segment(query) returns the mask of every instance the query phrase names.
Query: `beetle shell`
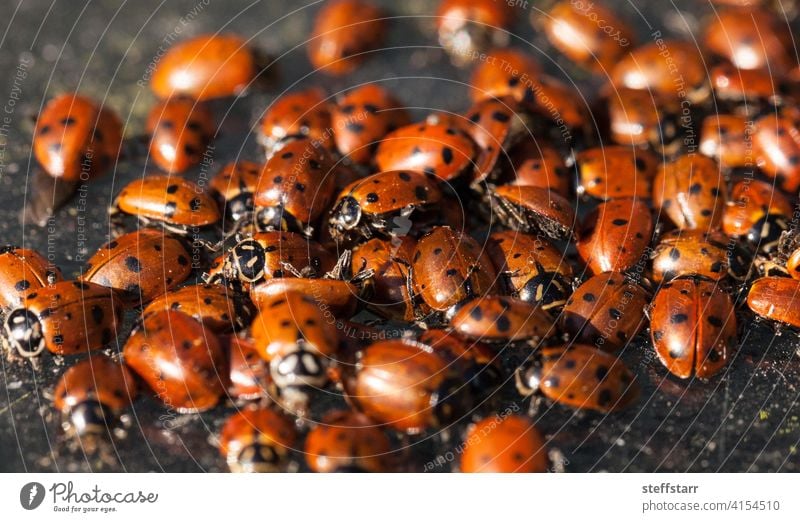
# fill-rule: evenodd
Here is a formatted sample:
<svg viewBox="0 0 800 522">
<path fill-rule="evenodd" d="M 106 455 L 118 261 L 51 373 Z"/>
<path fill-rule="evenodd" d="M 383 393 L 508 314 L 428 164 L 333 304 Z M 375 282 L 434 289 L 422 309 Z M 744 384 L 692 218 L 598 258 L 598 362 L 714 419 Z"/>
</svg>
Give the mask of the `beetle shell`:
<svg viewBox="0 0 800 522">
<path fill-rule="evenodd" d="M 487 342 L 503 342 L 529 340 L 535 342 L 553 333 L 552 326 L 552 318 L 542 309 L 526 302 L 512 298 L 491 296 L 476 299 L 466 304 L 455 313 L 451 321 L 452 328 L 461 335 L 469 339 L 475 339 Z"/>
<path fill-rule="evenodd" d="M 781 85 L 777 83 L 769 70 L 765 69 L 740 69 L 729 63 L 723 63 L 713 67 L 709 73 L 711 83 L 715 95 L 718 99 L 727 101 L 738 102 L 743 105 L 742 109 L 746 112 L 753 109 L 747 105 L 756 106 L 759 102 L 766 101 L 779 102 L 780 98 Z"/>
<path fill-rule="evenodd" d="M 652 238 L 654 227 L 650 209 L 647 204 L 638 199 L 628 198 L 608 201 L 602 204 L 585 218 L 577 246 L 579 255 L 593 273 L 599 273 L 611 271 L 626 271 L 642 261 L 642 257 Z"/>
<path fill-rule="evenodd" d="M 271 381 L 268 363 L 260 356 L 253 339 L 230 335 L 220 339 L 221 344 L 227 348 L 228 360 L 228 366 L 230 373 L 230 384 L 227 391 L 231 397 L 244 400 L 253 400 L 269 396 L 269 391 L 271 387 Z"/>
<path fill-rule="evenodd" d="M 150 155 L 157 166 L 168 173 L 179 173 L 199 164 L 215 130 L 212 114 L 206 107 L 187 97 L 174 97 L 158 103 L 150 110 L 146 124 L 147 132 L 151 134 Z"/>
<path fill-rule="evenodd" d="M 800 281 L 793 278 L 771 276 L 757 279 L 752 285 L 747 296 L 747 304 L 753 312 L 764 318 L 783 323 L 796 327 L 800 327 L 800 313 L 798 313 L 797 301 L 800 294 Z"/>
<path fill-rule="evenodd" d="M 332 149 L 334 144 L 330 130 L 332 127 L 331 106 L 322 90 L 317 88 L 313 88 L 285 94 L 274 101 L 270 107 L 266 110 L 261 120 L 259 140 L 266 150 L 268 158 L 281 149 L 283 145 L 293 139 L 302 138 L 307 138 L 327 149 Z"/>
<path fill-rule="evenodd" d="M 484 295 L 491 290 L 497 277 L 493 265 L 478 243 L 470 237 L 459 233 L 448 227 L 437 227 L 418 241 L 412 260 L 412 281 L 415 293 L 429 306 L 436 311 L 452 313 L 455 307 L 466 300 Z"/>
<path fill-rule="evenodd" d="M 495 346 L 473 340 L 467 340 L 451 329 L 441 329 L 434 328 L 423 331 L 418 338 L 418 342 L 423 344 L 430 351 L 446 359 L 468 367 L 474 364 L 481 366 L 489 366 L 498 360 Z"/>
<path fill-rule="evenodd" d="M 639 285 L 616 272 L 605 272 L 593 276 L 580 285 L 567 302 L 561 316 L 561 327 L 577 343 L 592 345 L 605 351 L 612 352 L 625 346 L 646 325 L 645 310 L 650 300 L 648 293 Z"/>
<path fill-rule="evenodd" d="M 636 197 L 650 199 L 652 191 L 652 181 L 657 171 L 658 165 L 654 154 L 629 147 L 617 146 L 607 146 L 584 150 L 576 155 L 580 180 L 578 192 L 602 200 Z"/>
<path fill-rule="evenodd" d="M 617 143 L 624 146 L 651 147 L 658 151 L 664 150 L 671 151 L 677 130 L 676 126 L 668 117 L 666 109 L 650 91 L 621 88 L 616 90 L 607 99 L 609 122 L 612 140 Z"/>
<path fill-rule="evenodd" d="M 246 41 L 238 36 L 230 34 L 206 34 L 185 40 L 171 47 L 159 60 L 150 82 L 151 89 L 161 99 L 183 94 L 200 101 L 216 98 L 240 95 L 255 78 L 258 70 L 254 53 L 248 47 Z"/>
<path fill-rule="evenodd" d="M 549 464 L 544 439 L 536 427 L 531 424 L 530 420 L 520 415 L 510 415 L 502 418 L 498 416 L 485 418 L 471 426 L 465 436 L 465 447 L 461 455 L 460 468 L 463 473 L 524 473 L 547 472 Z"/>
<path fill-rule="evenodd" d="M 308 295 L 314 299 L 322 309 L 327 308 L 338 317 L 351 317 L 355 311 L 360 292 L 358 287 L 353 283 L 347 281 L 325 278 L 279 278 L 275 279 L 269 279 L 252 287 L 250 291 L 251 298 L 258 308 L 262 309 L 265 303 L 270 302 L 274 297 L 289 292 L 296 292 Z"/>
<path fill-rule="evenodd" d="M 254 209 L 254 195 L 259 176 L 263 166 L 255 162 L 242 160 L 235 163 L 228 163 L 210 180 L 209 185 L 213 191 L 219 205 L 223 210 L 223 221 L 227 219 L 228 223 L 237 222 L 252 213 Z"/>
<path fill-rule="evenodd" d="M 149 229 L 143 229 L 119 237 L 100 247 L 94 255 L 89 258 L 81 276 L 82 280 L 118 290 L 122 292 L 127 300 L 133 303 L 147 302 L 164 293 L 173 289 L 188 278 L 192 270 L 192 257 L 180 241 L 160 231 Z"/>
<path fill-rule="evenodd" d="M 142 312 L 143 317 L 158 311 L 173 310 L 179 310 L 191 316 L 216 333 L 222 333 L 233 330 L 239 330 L 248 326 L 255 314 L 254 308 L 247 298 L 236 294 L 231 290 L 221 285 L 205 284 L 198 284 L 188 286 L 168 292 L 152 301 Z"/>
<path fill-rule="evenodd" d="M 367 84 L 350 91 L 339 98 L 332 112 L 332 128 L 335 129 L 334 137 L 337 149 L 344 156 L 353 162 L 361 164 L 369 164 L 381 140 L 389 133 L 409 123 L 409 116 L 407 111 L 389 91 L 377 85 Z"/>
<path fill-rule="evenodd" d="M 325 4 L 316 16 L 310 39 L 307 46 L 308 55 L 313 66 L 331 75 L 342 75 L 352 72 L 370 52 L 380 46 L 385 32 L 384 13 L 371 3 L 359 0 L 334 0 Z"/>
<path fill-rule="evenodd" d="M 275 472 L 286 471 L 290 461 L 290 451 L 294 449 L 297 437 L 293 419 L 271 409 L 263 407 L 254 407 L 241 410 L 229 417 L 222 428 L 219 439 L 220 451 L 233 472 Z"/>
<path fill-rule="evenodd" d="M 534 104 L 535 96 L 533 89 L 533 80 L 541 75 L 542 67 L 532 56 L 519 50 L 508 48 L 504 49 L 496 49 L 487 54 L 486 60 L 482 60 L 475 68 L 470 81 L 471 88 L 470 97 L 474 103 L 486 98 L 497 98 L 510 97 L 529 106 Z"/>
<path fill-rule="evenodd" d="M 798 125 L 800 120 L 795 121 L 786 116 L 768 114 L 756 120 L 753 138 L 753 151 L 756 157 L 756 163 L 763 171 L 777 180 L 779 187 L 788 192 L 796 192 L 800 187 L 800 129 Z"/>
<path fill-rule="evenodd" d="M 551 190 L 564 197 L 568 197 L 570 193 L 571 178 L 572 174 L 555 148 L 549 145 L 532 140 L 526 140 L 511 149 L 510 154 L 513 168 L 511 174 L 511 178 L 508 184 L 513 185 L 542 187 Z"/>
<path fill-rule="evenodd" d="M 541 17 L 546 35 L 550 43 L 576 64 L 601 74 L 606 74 L 626 52 L 627 47 L 635 40 L 635 32 L 609 8 L 595 2 L 578 5 L 569 1 L 558 1 L 549 11 L 546 16 Z M 532 15 L 532 19 L 535 23 L 540 17 Z M 606 29 L 611 27 L 611 33 Z"/>
<path fill-rule="evenodd" d="M 671 162 L 665 164 L 654 181 L 653 194 L 653 204 L 658 207 L 681 229 L 694 229 L 711 230 L 720 226 L 727 197 L 724 177 L 720 171 L 718 164 L 713 159 L 698 155 L 684 155 Z"/>
<path fill-rule="evenodd" d="M 391 444 L 386 434 L 365 416 L 356 412 L 342 410 L 327 414 L 322 423 L 310 430 L 305 443 L 305 459 L 312 471 L 320 473 L 341 472 L 371 472 L 376 473 L 390 471 Z"/>
<path fill-rule="evenodd" d="M 30 290 L 23 295 L 20 306 L 7 314 L 5 322 L 5 334 L 12 347 L 23 356 L 30 357 L 37 355 L 46 348 L 55 355 L 69 355 L 99 349 L 115 340 L 122 321 L 122 306 L 109 289 L 95 284 L 78 281 L 62 281 L 42 288 Z"/>
<path fill-rule="evenodd" d="M 792 39 L 785 21 L 781 22 L 769 11 L 757 8 L 727 9 L 715 11 L 714 16 L 709 16 L 709 22 L 704 31 L 703 38 L 706 46 L 711 52 L 727 59 L 736 67 L 744 70 L 769 68 L 772 74 L 780 75 L 791 67 L 794 61 L 787 52 L 787 44 L 791 45 Z"/>
<path fill-rule="evenodd" d="M 747 278 L 751 264 L 740 247 L 739 248 L 720 232 L 709 232 L 698 230 L 690 231 L 672 231 L 663 236 L 652 255 L 653 263 L 652 280 L 657 283 L 688 275 L 696 274 L 712 280 L 720 280 L 729 275 L 735 279 L 742 280 Z"/>
<path fill-rule="evenodd" d="M 471 139 L 458 129 L 441 124 L 427 124 L 423 123 L 404 126 L 386 135 L 377 148 L 375 159 L 378 168 L 383 171 L 400 170 L 409 170 L 434 174 L 442 180 L 451 181 L 472 166 L 472 160 L 476 153 L 476 149 Z"/>
<path fill-rule="evenodd" d="M 783 216 L 788 223 L 793 211 L 791 203 L 787 197 L 770 183 L 756 179 L 746 179 L 736 182 L 732 187 L 730 200 L 725 207 L 722 223 L 724 232 L 732 237 L 745 236 L 752 233 L 753 227 L 767 216 Z M 755 235 L 756 238 L 771 239 L 767 242 L 777 241 L 780 236 L 780 230 L 776 233 L 763 234 L 760 232 Z"/>
<path fill-rule="evenodd" d="M 220 220 L 220 213 L 214 198 L 204 193 L 202 187 L 191 181 L 177 176 L 157 175 L 144 177 L 130 182 L 119 194 L 116 199 L 116 206 L 123 212 L 141 217 L 179 226 L 198 227 L 214 224 Z"/>
<path fill-rule="evenodd" d="M 120 152 L 122 140 L 122 123 L 118 116 L 108 108 L 100 107 L 91 99 L 75 94 L 64 94 L 49 101 L 37 119 L 34 132 L 33 151 L 38 161 L 50 176 L 72 182 L 80 180 L 85 181 L 101 174 L 113 166 Z"/>
<path fill-rule="evenodd" d="M 51 263 L 39 253 L 33 250 L 10 246 L 0 247 L 0 310 L 14 307 L 19 305 L 23 296 L 28 291 L 39 289 L 63 280 L 63 276 L 59 268 Z"/>
<path fill-rule="evenodd" d="M 124 346 L 123 353 L 127 365 L 143 379 L 160 400 L 180 413 L 189 413 L 205 411 L 217 405 L 226 387 L 226 359 L 215 334 L 189 315 L 179 311 L 155 311 L 142 319 L 141 325 L 135 329 Z"/>
<path fill-rule="evenodd" d="M 736 318 L 730 296 L 718 287 L 717 282 L 691 278 L 678 278 L 661 286 L 654 299 L 651 315 L 651 337 L 657 354 L 662 363 L 672 374 L 682 378 L 688 378 L 694 375 L 702 379 L 708 379 L 723 369 L 736 343 Z"/>
<path fill-rule="evenodd" d="M 508 44 L 509 36 L 505 30 L 510 26 L 513 19 L 513 12 L 509 4 L 487 0 L 442 0 L 437 8 L 436 19 L 439 42 L 451 57 L 452 62 L 459 66 L 467 65 L 475 52 L 485 51 L 492 47 L 504 47 Z"/>
<path fill-rule="evenodd" d="M 504 185 L 494 189 L 492 196 L 494 200 L 494 209 L 498 212 L 498 216 L 504 224 L 515 230 L 530 232 L 540 230 L 549 237 L 556 239 L 565 239 L 573 237 L 573 227 L 575 223 L 575 211 L 568 200 L 549 190 L 541 187 Z"/>
<path fill-rule="evenodd" d="M 717 114 L 708 116 L 703 120 L 699 148 L 702 154 L 716 159 L 723 168 L 746 167 L 748 162 L 752 163 L 752 137 L 753 127 L 744 117 L 736 115 Z"/>
</svg>

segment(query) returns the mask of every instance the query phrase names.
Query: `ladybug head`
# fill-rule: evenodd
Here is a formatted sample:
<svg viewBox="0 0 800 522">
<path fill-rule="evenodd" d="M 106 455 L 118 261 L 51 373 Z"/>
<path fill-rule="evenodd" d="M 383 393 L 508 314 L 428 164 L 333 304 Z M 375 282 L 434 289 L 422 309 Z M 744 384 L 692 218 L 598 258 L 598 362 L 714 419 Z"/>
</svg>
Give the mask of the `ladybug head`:
<svg viewBox="0 0 800 522">
<path fill-rule="evenodd" d="M 32 312 L 23 308 L 12 311 L 7 318 L 4 325 L 7 338 L 10 344 L 11 349 L 16 350 L 22 357 L 33 357 L 37 356 L 44 350 L 46 345 L 41 323 L 36 315 Z"/>
<path fill-rule="evenodd" d="M 245 239 L 234 246 L 229 256 L 225 276 L 230 279 L 237 279 L 243 282 L 252 283 L 259 281 L 264 275 L 266 255 L 264 249 L 258 241 L 251 239 Z"/>
<path fill-rule="evenodd" d="M 273 358 L 270 364 L 270 370 L 273 381 L 278 388 L 283 389 L 291 387 L 304 387 L 320 388 L 326 386 L 328 379 L 327 366 L 316 353 L 301 349 L 280 357 Z"/>
<path fill-rule="evenodd" d="M 268 207 L 259 208 L 256 214 L 256 223 L 259 230 L 264 231 L 270 231 L 275 230 L 284 231 L 289 228 L 287 221 L 289 216 L 281 206 L 274 206 Z"/>
<path fill-rule="evenodd" d="M 515 379 L 516 387 L 520 394 L 526 397 L 532 395 L 538 391 L 540 386 L 542 371 L 541 365 L 536 361 L 529 360 L 523 363 L 515 372 Z"/>
<path fill-rule="evenodd" d="M 348 231 L 357 227 L 361 220 L 362 210 L 358 202 L 353 198 L 349 196 L 343 198 L 334 209 L 330 221 L 331 226 L 336 229 L 342 231 Z"/>
<path fill-rule="evenodd" d="M 249 192 L 243 192 L 225 202 L 226 210 L 226 217 L 236 223 L 250 215 L 253 210 L 253 195 Z"/>
<path fill-rule="evenodd" d="M 548 272 L 537 274 L 537 275 L 528 280 L 519 293 L 519 298 L 530 303 L 535 303 L 540 304 L 543 310 L 547 310 L 560 307 L 564 305 L 569 294 L 568 285 L 559 274 Z"/>
<path fill-rule="evenodd" d="M 778 248 L 783 233 L 789 229 L 789 224 L 785 216 L 778 214 L 767 214 L 753 224 L 747 234 L 747 239 L 749 243 L 756 246 L 760 252 L 769 254 L 773 252 Z"/>
<path fill-rule="evenodd" d="M 282 471 L 283 465 L 283 461 L 273 445 L 256 443 L 246 446 L 228 462 L 231 471 L 238 473 L 272 473 Z"/>
<path fill-rule="evenodd" d="M 89 436 L 102 436 L 110 432 L 114 428 L 114 424 L 116 417 L 108 408 L 99 402 L 94 400 L 89 400 L 80 403 L 71 409 L 68 416 L 68 429 L 74 432 L 78 437 Z"/>
</svg>

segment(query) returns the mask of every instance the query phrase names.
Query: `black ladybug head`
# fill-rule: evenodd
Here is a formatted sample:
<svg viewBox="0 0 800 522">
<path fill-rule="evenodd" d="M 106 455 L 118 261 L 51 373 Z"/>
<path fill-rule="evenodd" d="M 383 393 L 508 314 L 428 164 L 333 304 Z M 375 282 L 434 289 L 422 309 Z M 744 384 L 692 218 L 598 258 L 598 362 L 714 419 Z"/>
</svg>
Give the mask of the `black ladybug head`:
<svg viewBox="0 0 800 522">
<path fill-rule="evenodd" d="M 256 223 L 259 230 L 264 231 L 284 231 L 288 229 L 288 225 L 286 219 L 287 216 L 282 206 L 272 206 L 270 207 L 262 207 L 257 210 L 256 215 Z"/>
<path fill-rule="evenodd" d="M 246 446 L 231 459 L 229 459 L 229 466 L 232 471 L 238 473 L 272 473 L 282 471 L 283 466 L 283 462 L 280 456 L 276 450 L 272 445 L 256 443 Z"/>
<path fill-rule="evenodd" d="M 226 217 L 235 223 L 249 216 L 252 211 L 254 206 L 252 193 L 248 192 L 241 192 L 241 193 L 227 201 L 226 202 Z"/>
<path fill-rule="evenodd" d="M 266 255 L 264 249 L 258 241 L 251 239 L 246 239 L 234 246 L 230 254 L 228 263 L 230 274 L 224 274 L 231 279 L 238 279 L 243 282 L 251 283 L 259 281 L 264 275 L 265 263 Z"/>
<path fill-rule="evenodd" d="M 529 360 L 520 365 L 515 372 L 515 379 L 516 387 L 519 393 L 526 397 L 537 393 L 540 387 L 542 372 L 541 364 L 537 361 Z"/>
<path fill-rule="evenodd" d="M 342 199 L 333 210 L 330 223 L 333 228 L 340 230 L 351 230 L 357 227 L 361 220 L 362 210 L 359 204 L 354 198 L 347 196 Z"/>
<path fill-rule="evenodd" d="M 104 405 L 97 401 L 89 400 L 78 404 L 71 409 L 68 415 L 69 428 L 79 437 L 96 435 L 97 436 L 102 436 L 109 433 L 114 427 L 116 416 Z"/>
<path fill-rule="evenodd" d="M 12 349 L 16 350 L 22 357 L 33 357 L 37 356 L 45 349 L 46 345 L 41 323 L 36 315 L 28 309 L 20 308 L 10 313 L 5 322 L 5 329 L 8 340 Z"/>
<path fill-rule="evenodd" d="M 528 280 L 520 290 L 519 294 L 519 298 L 532 304 L 540 304 L 543 310 L 548 310 L 560 307 L 564 305 L 570 292 L 566 282 L 558 273 L 544 272 L 537 275 Z"/>
<path fill-rule="evenodd" d="M 778 214 L 767 214 L 753 224 L 747 234 L 747 240 L 761 252 L 769 254 L 775 251 L 778 247 L 783 233 L 789 229 L 789 224 L 785 216 Z"/>
</svg>

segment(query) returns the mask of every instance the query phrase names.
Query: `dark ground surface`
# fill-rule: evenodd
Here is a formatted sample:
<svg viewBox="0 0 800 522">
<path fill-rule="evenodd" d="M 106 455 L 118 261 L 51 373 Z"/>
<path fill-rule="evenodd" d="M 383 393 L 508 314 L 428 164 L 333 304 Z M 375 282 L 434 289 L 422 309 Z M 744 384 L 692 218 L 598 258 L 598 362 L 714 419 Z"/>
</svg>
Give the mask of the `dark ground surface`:
<svg viewBox="0 0 800 522">
<path fill-rule="evenodd" d="M 1 141 L 0 243 L 16 243 L 48 253 L 48 246 L 67 276 L 77 271 L 81 227 L 85 227 L 85 256 L 106 241 L 105 208 L 120 185 L 141 174 L 142 165 L 122 162 L 114 173 L 89 186 L 84 213 L 74 202 L 58 213 L 56 234 L 28 224 L 21 228 L 17 217 L 26 200 L 26 175 L 34 170 L 30 160 L 30 115 L 37 113 L 44 100 L 63 91 L 77 90 L 111 104 L 128 122 L 128 137 L 141 133 L 144 115 L 153 100 L 148 90 L 136 84 L 165 39 L 225 29 L 253 37 L 255 45 L 277 55 L 289 50 L 280 60 L 281 78 L 277 85 L 234 102 L 222 121 L 214 158 L 217 166 L 237 157 L 259 158 L 253 138 L 242 142 L 259 113 L 280 91 L 296 84 L 320 83 L 332 92 L 368 81 L 385 81 L 421 117 L 428 109 L 465 110 L 467 72 L 454 69 L 426 33 L 425 18 L 402 18 L 392 25 L 387 47 L 403 47 L 383 52 L 348 78 L 333 80 L 312 72 L 302 49 L 291 50 L 305 39 L 316 5 L 304 9 L 305 1 L 132 1 L 54 2 L 13 0 L 0 3 L 0 59 L 0 99 L 10 134 Z M 726 372 L 707 383 L 672 380 L 654 359 L 647 340 L 631 344 L 621 356 L 637 374 L 643 389 L 641 401 L 629 411 L 608 416 L 574 412 L 558 406 L 543 409 L 537 424 L 563 456 L 567 471 L 799 471 L 800 424 L 798 335 L 788 332 L 778 337 L 765 325 L 746 325 L 741 336 L 741 345 Z M 225 467 L 209 440 L 231 408 L 173 419 L 173 429 L 162 429 L 160 406 L 148 398 L 137 401 L 129 437 L 115 445 L 116 456 L 104 463 L 65 443 L 56 417 L 50 413 L 49 393 L 64 364 L 47 356 L 40 370 L 3 361 L 0 389 L 0 471 L 154 470 L 177 471 L 219 471 Z M 656 14 L 640 1 L 638 11 L 626 3 L 619 8 L 645 33 L 659 28 L 666 32 L 683 22 L 672 5 L 659 2 Z M 525 21 L 530 9 L 520 6 L 516 45 L 533 44 L 532 52 L 555 73 L 563 66 L 573 81 L 585 81 L 585 75 L 572 70 L 535 35 Z M 435 2 L 415 0 L 382 1 L 396 15 L 431 14 Z M 449 448 L 437 448 L 430 439 L 422 440 L 408 469 L 422 471 L 425 462 Z M 690 15 L 685 18 L 690 27 L 697 18 Z M 25 78 L 16 74 L 21 63 Z"/>
</svg>

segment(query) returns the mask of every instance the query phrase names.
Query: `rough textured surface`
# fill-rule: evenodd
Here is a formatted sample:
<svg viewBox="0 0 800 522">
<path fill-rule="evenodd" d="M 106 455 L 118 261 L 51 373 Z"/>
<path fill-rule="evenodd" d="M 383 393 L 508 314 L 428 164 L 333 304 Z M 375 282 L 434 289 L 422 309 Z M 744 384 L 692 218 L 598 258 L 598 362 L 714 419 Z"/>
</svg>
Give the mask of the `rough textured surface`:
<svg viewBox="0 0 800 522">
<path fill-rule="evenodd" d="M 27 224 L 20 226 L 17 216 L 28 196 L 29 175 L 36 169 L 30 158 L 31 115 L 36 114 L 46 98 L 66 90 L 78 90 L 111 104 L 128 123 L 128 138 L 142 131 L 143 117 L 153 100 L 149 91 L 137 84 L 150 61 L 172 40 L 208 31 L 235 31 L 253 38 L 253 43 L 280 58 L 280 82 L 216 110 L 223 118 L 214 156 L 216 167 L 236 157 L 259 158 L 253 137 L 243 140 L 263 109 L 282 90 L 318 81 L 332 92 L 365 82 L 384 81 L 420 116 L 430 109 L 465 110 L 468 72 L 454 69 L 427 34 L 431 18 L 401 18 L 391 26 L 388 49 L 346 79 L 330 79 L 312 71 L 301 46 L 318 6 L 302 7 L 306 2 L 215 0 L 158 2 L 154 0 L 81 2 L 62 0 L 53 2 L 1 2 L 0 18 L 6 26 L 0 32 L 0 104 L 5 105 L 0 118 L 0 240 L 51 252 L 66 274 L 73 274 L 80 264 L 75 254 L 89 254 L 107 239 L 106 207 L 121 184 L 139 175 L 144 165 L 121 161 L 115 173 L 87 187 L 86 192 L 58 213 L 55 233 Z M 603 416 L 544 405 L 537 424 L 561 453 L 567 471 L 800 471 L 800 426 L 798 337 L 790 331 L 776 337 L 767 325 L 746 325 L 742 331 L 740 348 L 725 374 L 708 383 L 680 382 L 666 376 L 645 339 L 626 348 L 623 358 L 637 374 L 644 390 L 639 405 L 626 413 Z M 39 370 L 2 360 L 0 383 L 0 471 L 151 470 L 184 471 L 218 471 L 225 468 L 210 440 L 231 407 L 200 415 L 171 417 L 149 398 L 136 402 L 131 432 L 101 459 L 65 442 L 56 416 L 51 413 L 49 395 L 66 362 L 47 356 Z M 575 82 L 586 80 L 584 74 L 572 70 L 535 35 L 526 21 L 530 6 L 519 7 L 516 46 L 532 40 L 532 50 L 552 72 L 566 71 Z M 697 24 L 694 16 L 682 17 L 661 2 L 647 2 L 658 7 L 656 16 L 626 6 L 623 11 L 645 32 Z M 408 467 L 421 472 L 426 462 L 453 448 L 432 435 L 411 443 L 420 457 Z M 396 15 L 430 14 L 435 4 L 432 0 L 382 1 Z M 507 401 L 519 400 L 510 392 Z"/>
</svg>

